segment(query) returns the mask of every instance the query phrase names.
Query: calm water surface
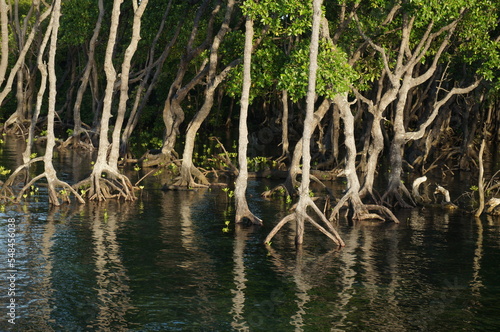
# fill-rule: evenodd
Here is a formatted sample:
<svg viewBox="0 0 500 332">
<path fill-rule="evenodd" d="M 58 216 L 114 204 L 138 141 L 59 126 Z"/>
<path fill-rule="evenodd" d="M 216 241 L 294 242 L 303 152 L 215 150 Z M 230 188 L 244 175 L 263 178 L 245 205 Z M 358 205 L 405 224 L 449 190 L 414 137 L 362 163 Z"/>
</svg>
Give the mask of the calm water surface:
<svg viewBox="0 0 500 332">
<path fill-rule="evenodd" d="M 0 214 L 0 275 L 0 331 L 493 331 L 500 330 L 500 220 L 491 218 L 476 219 L 462 212 L 450 213 L 442 210 L 418 209 L 397 212 L 402 224 L 339 222 L 339 230 L 347 245 L 340 251 L 321 234 L 308 227 L 303 250 L 297 251 L 293 244 L 293 224 L 279 233 L 268 250 L 262 243 L 268 232 L 287 212 L 284 202 L 262 200 L 259 195 L 269 183 L 251 181 L 249 190 L 251 207 L 265 222 L 264 227 L 235 227 L 231 222 L 228 232 L 222 232 L 226 220 L 233 220 L 234 214 L 224 192 L 217 190 L 163 192 L 157 189 L 144 190 L 139 200 L 132 203 L 112 202 L 67 205 L 49 209 L 43 187 L 27 204 L 8 206 Z M 61 177 L 71 182 L 81 178 L 89 171 L 87 160 L 74 155 L 61 155 L 57 158 Z M 8 266 L 8 218 L 15 218 L 15 265 Z M 11 167 L 20 161 L 13 144 L 3 148 L 3 165 Z M 15 296 L 8 295 L 10 270 L 15 270 Z M 11 298 L 15 300 L 15 326 L 8 322 Z M 158 188 L 153 177 L 145 187 Z M 76 173 L 67 171 L 75 165 L 80 165 Z"/>
</svg>

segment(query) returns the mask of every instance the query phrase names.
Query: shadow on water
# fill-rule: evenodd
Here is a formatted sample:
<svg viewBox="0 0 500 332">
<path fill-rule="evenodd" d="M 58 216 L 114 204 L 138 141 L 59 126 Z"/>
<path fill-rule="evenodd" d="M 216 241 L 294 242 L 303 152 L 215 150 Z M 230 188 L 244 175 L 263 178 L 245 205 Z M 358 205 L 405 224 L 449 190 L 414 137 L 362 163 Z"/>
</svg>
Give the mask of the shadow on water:
<svg viewBox="0 0 500 332">
<path fill-rule="evenodd" d="M 498 263 L 500 259 L 500 220 L 492 217 L 477 219 L 460 212 L 449 212 L 438 209 L 418 209 L 399 211 L 400 224 L 366 222 L 354 224 L 341 221 L 337 227 L 347 246 L 339 251 L 327 238 L 312 229 L 306 231 L 305 245 L 299 251 L 293 246 L 294 224 L 290 225 L 277 235 L 269 249 L 261 243 L 272 227 L 287 211 L 288 205 L 283 201 L 264 201 L 259 195 L 269 183 L 265 181 L 249 181 L 250 206 L 266 223 L 261 227 L 234 226 L 232 203 L 224 192 L 218 189 L 210 190 L 166 192 L 147 188 L 136 202 L 111 202 L 66 205 L 49 209 L 43 187 L 37 196 L 18 206 L 7 206 L 0 214 L 0 223 L 4 231 L 0 233 L 0 295 L 1 307 L 0 331 L 293 331 L 491 331 L 500 329 L 500 277 Z M 15 264 L 8 266 L 9 217 L 15 219 Z M 60 171 L 87 164 L 70 155 L 59 158 Z M 82 166 L 78 174 L 67 172 L 66 181 L 75 181 L 90 168 Z M 15 300 L 15 325 L 8 323 L 11 298 Z M 4 165 L 12 163 L 15 153 L 4 147 Z M 15 270 L 15 295 L 9 294 L 11 270 Z M 153 177 L 145 185 L 149 188 L 158 180 Z M 225 221 L 231 221 L 225 233 Z"/>
</svg>

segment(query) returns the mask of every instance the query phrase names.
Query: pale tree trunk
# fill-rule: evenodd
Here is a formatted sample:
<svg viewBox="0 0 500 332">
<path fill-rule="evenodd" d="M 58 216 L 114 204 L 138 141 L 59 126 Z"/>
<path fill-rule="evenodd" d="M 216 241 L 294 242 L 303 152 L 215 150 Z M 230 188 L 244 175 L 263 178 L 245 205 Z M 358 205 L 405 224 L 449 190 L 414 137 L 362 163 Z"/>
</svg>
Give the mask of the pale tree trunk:
<svg viewBox="0 0 500 332">
<path fill-rule="evenodd" d="M 175 145 L 180 126 L 183 122 L 185 117 L 181 104 L 191 89 L 205 77 L 209 66 L 201 65 L 202 70 L 189 82 L 183 86 L 182 83 L 191 61 L 198 56 L 209 45 L 209 41 L 212 37 L 214 20 L 220 9 L 220 3 L 218 2 L 212 11 L 206 31 L 206 38 L 199 46 L 193 47 L 194 43 L 197 38 L 199 30 L 199 26 L 202 15 L 207 9 L 210 2 L 209 0 L 204 0 L 197 11 L 190 37 L 187 44 L 185 54 L 181 57 L 178 70 L 175 78 L 170 87 L 165 103 L 162 115 L 166 130 L 162 150 L 161 156 L 157 158 L 159 160 L 149 161 L 143 161 L 143 166 L 153 166 L 169 162 L 175 154 Z"/>
<path fill-rule="evenodd" d="M 26 60 L 17 72 L 16 83 L 16 97 L 17 103 L 16 110 L 14 114 L 16 121 L 17 126 L 20 128 L 20 133 L 24 133 L 25 129 L 24 124 L 26 117 L 25 92 L 25 78 L 27 75 L 27 65 Z M 24 29 L 21 28 L 19 17 L 19 0 L 14 0 L 14 11 L 13 20 L 12 24 L 15 38 L 17 42 L 18 49 L 21 49 L 25 42 L 26 25 L 23 25 Z M 29 56 L 29 53 L 26 55 Z"/>
<path fill-rule="evenodd" d="M 180 179 L 173 185 L 176 187 L 189 187 L 206 186 L 209 184 L 206 178 L 193 164 L 192 158 L 196 135 L 201 125 L 208 115 L 213 105 L 214 101 L 215 90 L 227 75 L 231 69 L 235 67 L 241 60 L 236 60 L 231 63 L 218 74 L 216 73 L 219 57 L 218 53 L 220 45 L 229 29 L 229 25 L 233 12 L 235 0 L 228 0 L 224 21 L 214 39 L 210 51 L 208 67 L 207 85 L 204 96 L 204 103 L 189 124 L 187 129 L 184 150 L 182 160 Z M 193 175 L 202 183 L 200 184 L 195 182 Z"/>
<path fill-rule="evenodd" d="M 201 108 L 196 114 L 189 124 L 186 135 L 185 143 L 182 158 L 182 162 L 179 181 L 175 182 L 175 187 L 186 187 L 190 188 L 199 187 L 205 187 L 209 185 L 208 181 L 201 171 L 194 166 L 192 159 L 194 149 L 196 134 L 201 125 L 209 113 L 213 104 L 215 88 L 211 87 L 207 87 L 204 97 L 204 103 Z M 194 180 L 193 176 L 201 182 L 199 184 Z"/>
<path fill-rule="evenodd" d="M 477 80 L 465 88 L 454 88 L 446 93 L 444 97 L 434 102 L 431 112 L 429 115 L 416 131 L 406 132 L 404 124 L 404 107 L 406 104 L 407 97 L 410 87 L 418 86 L 418 79 L 413 78 L 408 74 L 403 80 L 402 88 L 400 89 L 398 102 L 396 108 L 396 114 L 394 124 L 394 135 L 390 149 L 390 157 L 391 171 L 389 178 L 388 188 L 382 199 L 388 202 L 395 202 L 403 207 L 412 206 L 406 202 L 405 197 L 414 205 L 411 195 L 402 182 L 401 178 L 403 159 L 403 152 L 404 146 L 407 142 L 420 139 L 424 136 L 427 128 L 432 124 L 439 113 L 440 109 L 455 95 L 464 94 L 471 92 L 480 84 L 481 80 Z"/>
<path fill-rule="evenodd" d="M 401 38 L 398 52 L 395 57 L 390 61 L 384 49 L 375 43 L 360 30 L 361 34 L 365 39 L 381 56 L 384 67 L 384 73 L 390 82 L 389 89 L 385 94 L 380 93 L 383 82 L 379 80 L 379 90 L 378 95 L 384 95 L 376 106 L 371 105 L 375 119 L 381 118 L 386 106 L 393 101 L 397 100 L 393 122 L 394 134 L 389 151 L 391 168 L 387 189 L 381 199 L 387 204 L 392 205 L 398 204 L 407 208 L 414 204 L 411 195 L 402 182 L 401 176 L 402 172 L 402 162 L 404 146 L 411 138 L 412 133 L 406 133 L 405 124 L 405 112 L 407 108 L 410 91 L 428 80 L 435 74 L 438 62 L 449 42 L 464 11 L 462 10 L 449 24 L 433 32 L 434 22 L 428 24 L 421 40 L 417 44 L 411 45 L 410 40 L 411 33 L 414 26 L 415 17 L 410 17 L 403 11 L 402 17 Z M 368 171 L 363 194 L 369 193 L 373 186 L 373 182 L 377 153 L 380 148 L 374 144 L 379 144 L 380 134 L 377 128 L 377 132 L 372 132 L 375 138 L 372 146 L 373 156 Z M 432 56 L 430 64 L 422 75 L 414 77 L 415 70 L 423 60 L 436 40 L 438 40 L 435 52 Z M 401 5 L 396 4 L 387 17 L 386 22 L 392 21 L 396 13 L 401 9 Z M 437 114 L 431 115 L 426 122 L 425 128 L 431 124 Z M 374 122 L 374 125 L 381 125 Z M 409 200 L 409 204 L 405 199 Z"/>
<path fill-rule="evenodd" d="M 317 61 L 319 42 L 319 34 L 320 22 L 322 14 L 321 9 L 322 0 L 313 0 L 313 14 L 312 33 L 310 47 L 310 57 L 308 83 L 306 117 L 304 121 L 302 152 L 303 167 L 302 168 L 302 180 L 299 191 L 299 201 L 294 213 L 285 217 L 280 221 L 266 238 L 265 242 L 269 244 L 271 239 L 283 225 L 292 220 L 296 220 L 296 235 L 295 240 L 297 247 L 303 243 L 304 229 L 304 224 L 306 220 L 308 221 L 335 242 L 338 246 L 344 246 L 344 243 L 336 231 L 326 218 L 321 210 L 314 203 L 309 195 L 310 173 L 310 164 L 311 160 L 310 149 L 310 143 L 313 130 L 314 118 L 314 104 L 316 96 L 315 90 L 316 86 L 316 75 L 318 66 Z M 321 226 L 308 215 L 307 210 L 310 206 L 327 226 L 328 230 Z"/>
<path fill-rule="evenodd" d="M 390 147 L 389 153 L 390 169 L 388 186 L 386 191 L 382 197 L 382 200 L 392 205 L 398 204 L 402 207 L 408 208 L 415 205 L 410 193 L 402 181 L 403 163 L 403 152 L 406 141 L 404 137 L 405 132 L 404 125 L 404 108 L 410 87 L 408 80 L 404 80 L 399 92 L 399 98 L 396 107 L 396 112 L 394 120 L 394 135 Z M 410 202 L 409 204 L 405 199 L 405 196 Z M 407 74 L 405 77 L 410 78 Z"/>
<path fill-rule="evenodd" d="M 340 113 L 338 107 L 334 105 L 332 109 L 332 151 L 333 159 L 336 165 L 340 164 L 339 163 L 339 148 L 340 126 Z"/>
<path fill-rule="evenodd" d="M 110 198 L 123 198 L 126 200 L 131 200 L 135 199 L 132 192 L 133 188 L 128 178 L 118 172 L 116 167 L 110 166 L 107 159 L 110 145 L 108 139 L 109 123 L 111 116 L 111 112 L 114 89 L 117 75 L 112 61 L 114 48 L 116 41 L 117 32 L 119 23 L 120 9 L 123 0 L 114 0 L 111 18 L 110 30 L 105 55 L 104 67 L 107 83 L 106 87 L 100 124 L 99 141 L 99 147 L 95 164 L 92 173 L 89 178 L 74 185 L 75 188 L 79 188 L 84 187 L 90 184 L 88 191 L 88 196 L 90 200 L 97 200 L 101 201 Z"/>
<path fill-rule="evenodd" d="M 411 49 L 410 38 L 415 18 L 403 13 L 402 20 L 402 36 L 398 53 L 394 65 L 390 64 L 384 49 L 374 43 L 368 38 L 364 36 L 367 41 L 381 54 L 385 70 L 391 83 L 391 89 L 397 88 L 397 100 L 393 122 L 394 134 L 389 151 L 391 168 L 387 190 L 381 200 L 390 205 L 398 204 L 404 207 L 409 207 L 414 205 L 411 195 L 402 182 L 402 162 L 404 146 L 413 136 L 413 132 L 406 133 L 405 124 L 405 115 L 410 91 L 430 79 L 436 71 L 438 62 L 452 37 L 463 11 L 461 11 L 456 19 L 433 33 L 433 21 L 428 25 L 420 42 Z M 442 37 L 438 43 L 428 68 L 421 75 L 414 77 L 414 72 L 438 37 Z M 430 125 L 437 115 L 435 111 L 426 122 L 425 128 Z"/>
<path fill-rule="evenodd" d="M 376 197 L 373 191 L 373 187 L 379 159 L 379 157 L 384 147 L 384 140 L 382 130 L 382 124 L 384 112 L 392 102 L 396 99 L 399 86 L 399 82 L 394 82 L 395 85 L 391 84 L 387 91 L 383 92 L 386 75 L 382 75 L 378 83 L 378 91 L 375 102 L 363 96 L 357 91 L 355 91 L 357 97 L 365 103 L 368 107 L 368 111 L 372 114 L 373 118 L 371 129 L 371 141 L 368 150 L 368 158 L 364 177 L 363 186 L 360 192 L 361 197 L 368 195 L 375 201 L 378 201 L 378 197 Z"/>
<path fill-rule="evenodd" d="M 299 181 L 297 180 L 297 176 L 301 173 L 300 166 L 300 162 L 303 156 L 303 146 L 304 138 L 302 137 L 296 144 L 293 154 L 287 178 L 284 186 L 290 196 L 295 193 L 296 188 L 298 188 Z M 325 99 L 314 113 L 313 118 L 311 130 L 311 137 L 312 134 L 320 124 L 321 120 L 323 119 L 331 105 L 331 100 Z"/>
<path fill-rule="evenodd" d="M 109 166 L 118 172 L 118 165 L 120 142 L 120 136 L 127 107 L 127 101 L 129 97 L 128 92 L 129 87 L 128 80 L 129 82 L 131 60 L 137 49 L 137 45 L 140 39 L 141 19 L 149 0 L 142 0 L 139 6 L 136 0 L 132 0 L 134 11 L 134 16 L 131 41 L 125 52 L 125 55 L 122 64 L 120 91 L 120 96 L 117 115 L 112 136 L 112 142 L 111 149 L 108 161 Z"/>
<path fill-rule="evenodd" d="M 185 20 L 181 19 L 170 41 L 166 44 L 162 53 L 157 60 L 155 57 L 155 53 L 159 38 L 160 38 L 165 27 L 167 19 L 169 15 L 173 0 L 170 0 L 161 22 L 160 26 L 150 48 L 147 65 L 145 69 L 146 73 L 141 81 L 135 96 L 135 99 L 126 125 L 121 135 L 120 150 L 120 156 L 126 156 L 128 152 L 128 146 L 130 138 L 137 124 L 141 114 L 148 101 L 151 94 L 156 86 L 164 64 L 178 37 Z"/>
<path fill-rule="evenodd" d="M 243 67 L 243 81 L 240 111 L 239 126 L 238 153 L 238 159 L 239 169 L 234 192 L 236 211 L 235 222 L 240 224 L 245 218 L 256 224 L 262 224 L 262 221 L 251 212 L 248 206 L 246 198 L 246 193 L 248 178 L 247 155 L 248 137 L 247 118 L 248 114 L 249 98 L 251 82 L 251 65 L 253 38 L 254 33 L 253 24 L 253 20 L 247 15 L 245 27 L 245 41 Z"/>
<path fill-rule="evenodd" d="M 51 14 L 52 7 L 50 7 L 40 14 L 40 1 L 33 1 L 30 13 L 36 12 L 38 16 L 36 17 L 35 22 L 29 34 L 26 38 L 20 37 L 24 42 L 19 44 L 19 52 L 17 60 L 10 71 L 5 84 L 0 92 L 0 106 L 6 97 L 11 91 L 14 80 L 25 64 L 25 59 L 31 46 L 35 36 L 39 31 L 40 24 Z M 19 113 L 23 109 L 19 107 L 17 111 L 10 116 L 4 124 L 4 130 L 6 130 L 12 126 L 20 123 L 23 119 L 23 114 Z M 25 32 L 27 31 L 25 27 Z"/>
<path fill-rule="evenodd" d="M 45 154 L 44 158 L 45 174 L 48 182 L 49 200 L 51 204 L 59 205 L 59 201 L 57 197 L 57 193 L 55 185 L 59 183 L 52 161 L 55 142 L 54 124 L 56 96 L 57 92 L 56 87 L 56 83 L 57 79 L 55 71 L 55 57 L 57 46 L 57 37 L 58 33 L 61 4 L 61 0 L 55 0 L 53 6 L 54 6 L 52 15 L 53 19 L 52 26 L 52 33 L 50 43 L 48 66 L 49 90 L 47 125 L 47 138 Z"/>
<path fill-rule="evenodd" d="M 5 79 L 6 72 L 7 72 L 9 52 L 9 47 L 8 43 L 9 39 L 8 24 L 8 12 L 10 9 L 10 5 L 8 6 L 5 0 L 0 0 L 0 36 L 1 40 L 0 51 L 0 87 L 2 86 Z"/>
<path fill-rule="evenodd" d="M 61 4 L 61 0 L 54 0 L 53 5 L 52 16 L 48 28 L 46 37 L 50 35 L 50 43 L 49 54 L 47 63 L 49 84 L 48 110 L 47 121 L 47 137 L 45 154 L 43 158 L 36 158 L 20 167 L 10 177 L 15 178 L 16 174 L 22 169 L 26 167 L 32 162 L 43 160 L 44 164 L 44 173 L 38 175 L 23 187 L 17 197 L 17 201 L 21 200 L 24 193 L 37 181 L 42 178 L 46 177 L 49 197 L 49 203 L 56 205 L 60 205 L 57 188 L 63 188 L 59 193 L 63 200 L 69 201 L 69 193 L 73 193 L 80 203 L 85 203 L 80 195 L 70 186 L 66 183 L 58 179 L 55 169 L 52 162 L 55 143 L 54 125 L 56 96 L 57 93 L 56 84 L 57 79 L 55 71 L 55 58 L 57 46 L 57 38 L 59 27 L 59 23 Z M 39 91 L 37 106 L 41 105 L 47 74 L 45 67 L 41 60 L 41 54 L 39 58 L 39 63 L 42 75 L 42 85 Z M 44 49 L 47 41 L 45 38 L 42 47 Z"/>
<path fill-rule="evenodd" d="M 289 113 L 289 105 L 288 94 L 287 90 L 282 90 L 282 105 L 283 109 L 281 121 L 282 135 L 282 139 L 281 143 L 282 147 L 282 155 L 275 161 L 282 162 L 290 158 L 289 145 L 288 131 Z"/>
<path fill-rule="evenodd" d="M 128 98 L 128 85 L 130 64 L 140 38 L 140 25 L 142 15 L 148 3 L 148 0 L 144 0 L 139 4 L 133 0 L 134 16 L 134 21 L 131 41 L 126 51 L 122 66 L 119 107 L 112 138 L 112 145 L 108 140 L 109 120 L 110 122 L 113 96 L 117 75 L 112 61 L 114 48 L 116 40 L 120 14 L 120 6 L 124 0 L 114 0 L 110 30 L 105 56 L 104 66 L 107 82 L 103 104 L 100 126 L 98 155 L 90 178 L 77 183 L 74 187 L 86 186 L 90 182 L 90 186 L 88 195 L 90 200 L 104 200 L 110 198 L 123 198 L 126 200 L 134 200 L 133 187 L 129 179 L 118 171 L 118 165 L 119 147 L 120 133 L 126 109 L 126 102 Z"/>
<path fill-rule="evenodd" d="M 281 188 L 285 189 L 287 195 L 291 196 L 291 195 L 295 194 L 299 186 L 299 182 L 297 179 L 298 175 L 301 173 L 300 164 L 302 158 L 303 142 L 303 137 L 298 140 L 295 146 L 292 156 L 290 165 L 288 169 L 288 174 L 286 179 L 284 183 L 279 185 L 272 189 L 263 193 L 262 195 L 268 197 L 274 192 Z M 314 113 L 312 128 L 312 132 L 314 132 L 327 112 L 331 104 L 331 100 L 325 99 Z"/>
<path fill-rule="evenodd" d="M 33 86 L 35 82 L 35 78 L 36 72 L 30 61 L 26 61 L 25 59 L 23 64 L 17 72 L 16 85 L 16 91 L 17 107 L 15 112 L 8 121 L 10 126 L 10 121 L 14 120 L 15 125 L 12 131 L 23 134 L 26 132 L 25 121 L 28 117 L 31 106 L 30 104 L 33 98 Z M 39 14 L 36 8 L 39 6 L 38 3 L 33 3 L 28 12 L 24 17 L 21 25 L 19 10 L 19 0 L 15 0 L 14 3 L 14 12 L 12 16 L 12 20 L 11 25 L 13 29 L 13 35 L 16 41 L 18 50 L 22 49 L 26 42 L 27 33 L 29 29 L 29 23 L 34 19 L 33 16 Z M 37 53 L 37 49 L 27 54 L 25 58 L 32 59 L 31 55 Z"/>
<path fill-rule="evenodd" d="M 356 157 L 357 153 L 356 148 L 354 132 L 354 117 L 351 111 L 350 104 L 347 98 L 347 92 L 336 96 L 334 99 L 335 104 L 339 107 L 341 117 L 344 124 L 344 129 L 346 152 L 346 157 L 344 173 L 347 179 L 347 192 L 332 210 L 331 220 L 338 219 L 339 211 L 345 203 L 349 203 L 353 221 L 354 220 L 375 219 L 383 220 L 385 219 L 376 214 L 371 214 L 361 200 L 360 195 L 360 184 L 358 176 L 356 172 Z"/>
<path fill-rule="evenodd" d="M 99 147 L 97 159 L 95 163 L 93 174 L 97 174 L 99 178 L 107 163 L 107 156 L 109 145 L 108 135 L 109 123 L 111 116 L 112 101 L 116 79 L 116 72 L 112 61 L 114 48 L 116 41 L 117 32 L 119 23 L 120 9 L 123 0 L 114 0 L 113 4 L 110 29 L 107 47 L 105 54 L 104 69 L 105 71 L 107 84 L 103 101 L 103 107 L 100 124 L 99 143 Z"/>
<path fill-rule="evenodd" d="M 485 204 L 485 200 L 484 179 L 484 168 L 483 157 L 486 141 L 485 137 L 484 139 L 483 137 L 481 144 L 479 153 L 478 168 L 479 166 L 478 183 L 479 205 L 478 209 L 475 212 L 475 218 L 480 217 L 483 211 Z"/>
<path fill-rule="evenodd" d="M 44 62 L 44 55 L 47 44 L 52 33 L 52 29 L 47 29 L 41 44 L 37 58 L 37 65 L 41 75 L 40 82 L 40 86 L 38 91 L 35 109 L 32 117 L 31 124 L 28 134 L 26 148 L 23 154 L 23 163 L 28 164 L 31 158 L 32 148 L 34 140 L 35 130 L 36 125 L 38 121 L 39 116 L 43 102 L 44 95 L 46 90 L 47 82 L 47 76 L 48 76 L 46 64 Z M 49 26 L 52 26 L 53 16 L 50 21 Z"/>
<path fill-rule="evenodd" d="M 97 40 L 99 36 L 104 15 L 104 11 L 103 0 L 99 0 L 98 3 L 99 12 L 93 34 L 89 42 L 88 60 L 81 79 L 81 83 L 78 89 L 76 99 L 73 108 L 74 129 L 73 134 L 64 145 L 66 146 L 70 139 L 73 143 L 73 147 L 77 147 L 80 146 L 80 136 L 83 132 L 81 117 L 81 106 L 84 94 L 88 86 L 91 73 L 95 65 L 95 58 L 94 58 Z M 86 147 L 91 147 L 91 142 L 89 138 L 89 145 Z"/>
</svg>

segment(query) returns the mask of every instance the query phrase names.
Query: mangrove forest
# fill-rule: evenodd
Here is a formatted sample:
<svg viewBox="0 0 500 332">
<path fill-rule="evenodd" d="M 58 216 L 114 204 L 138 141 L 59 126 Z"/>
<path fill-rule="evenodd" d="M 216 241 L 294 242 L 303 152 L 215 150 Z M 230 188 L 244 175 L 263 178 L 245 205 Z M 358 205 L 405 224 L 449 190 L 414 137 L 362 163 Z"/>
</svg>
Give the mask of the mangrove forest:
<svg viewBox="0 0 500 332">
<path fill-rule="evenodd" d="M 0 116 L 3 145 L 9 140 L 22 140 L 22 158 L 12 167 L 1 166 L 1 201 L 6 206 L 32 201 L 39 189 L 47 192 L 48 204 L 55 206 L 115 200 L 128 205 L 153 187 L 171 191 L 222 190 L 234 211 L 232 223 L 275 225 L 263 241 L 270 246 L 273 238 L 288 222 L 295 223 L 295 244 L 303 244 L 305 228 L 320 232 L 340 247 L 347 245 L 337 231 L 339 220 L 400 223 L 394 211 L 416 207 L 437 206 L 473 214 L 495 214 L 500 201 L 499 147 L 500 139 L 500 2 L 488 0 L 402 1 L 368 0 L 343 1 L 265 0 L 48 0 L 0 0 Z M 278 220 L 266 219 L 252 208 L 256 196 L 247 194 L 249 179 L 274 179 L 273 185 L 258 193 L 259 199 L 284 201 L 288 212 Z M 55 165 L 63 151 L 72 151 L 90 169 L 69 181 Z M 449 183 L 465 173 L 473 185 L 450 194 Z"/>
</svg>

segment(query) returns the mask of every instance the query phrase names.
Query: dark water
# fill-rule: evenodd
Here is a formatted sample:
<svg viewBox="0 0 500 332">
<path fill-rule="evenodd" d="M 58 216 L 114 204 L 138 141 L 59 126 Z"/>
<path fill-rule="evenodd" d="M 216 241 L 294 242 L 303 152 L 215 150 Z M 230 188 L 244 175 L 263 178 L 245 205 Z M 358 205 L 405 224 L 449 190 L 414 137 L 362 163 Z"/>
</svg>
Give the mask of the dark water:
<svg viewBox="0 0 500 332">
<path fill-rule="evenodd" d="M 249 191 L 251 208 L 264 219 L 264 227 L 235 227 L 231 221 L 229 232 L 222 232 L 226 220 L 232 221 L 234 215 L 225 193 L 218 190 L 163 192 L 156 189 L 144 190 L 139 200 L 132 203 L 117 202 L 93 203 L 49 208 L 43 187 L 27 204 L 6 207 L 0 214 L 0 304 L 0 331 L 493 331 L 500 330 L 500 220 L 491 218 L 475 219 L 466 213 L 426 209 L 405 210 L 397 213 L 402 223 L 367 223 L 351 224 L 342 220 L 338 226 L 347 246 L 339 251 L 321 234 L 308 227 L 303 250 L 297 251 L 293 244 L 293 224 L 273 238 L 270 251 L 261 243 L 272 227 L 287 213 L 285 203 L 261 200 L 259 193 L 272 183 L 251 181 Z M 60 176 L 72 181 L 89 171 L 89 165 L 73 155 L 62 155 L 58 157 Z M 3 147 L 4 165 L 13 166 L 16 153 L 11 147 Z M 15 236 L 15 263 L 9 267 L 8 238 Z M 15 325 L 8 322 L 11 299 L 15 300 Z M 15 295 L 9 295 L 9 275 L 15 274 Z M 15 219 L 15 231 L 8 228 L 9 217 Z M 80 163 L 79 175 L 67 170 Z M 145 187 L 155 187 L 153 176 Z"/>
</svg>

